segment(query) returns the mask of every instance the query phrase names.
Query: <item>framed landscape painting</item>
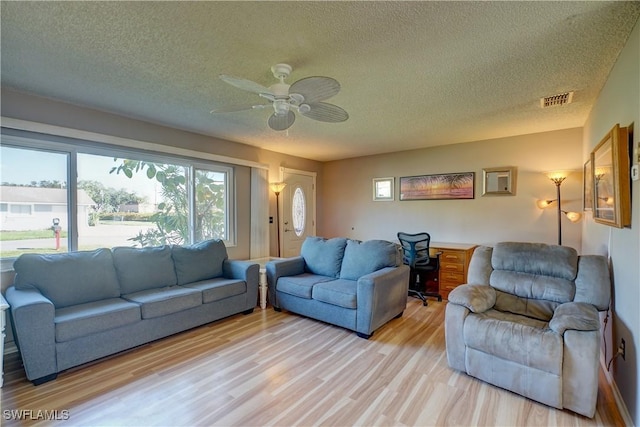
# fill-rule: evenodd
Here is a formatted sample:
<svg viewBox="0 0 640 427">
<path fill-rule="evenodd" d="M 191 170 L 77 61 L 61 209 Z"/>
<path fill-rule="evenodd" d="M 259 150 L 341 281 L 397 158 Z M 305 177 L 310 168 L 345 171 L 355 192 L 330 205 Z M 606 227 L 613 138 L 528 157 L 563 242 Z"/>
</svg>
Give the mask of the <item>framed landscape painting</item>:
<svg viewBox="0 0 640 427">
<path fill-rule="evenodd" d="M 463 173 L 455 173 L 424 175 L 404 177 L 400 177 L 400 200 L 435 200 L 458 199 L 474 199 L 475 172 L 465 172 Z"/>
</svg>

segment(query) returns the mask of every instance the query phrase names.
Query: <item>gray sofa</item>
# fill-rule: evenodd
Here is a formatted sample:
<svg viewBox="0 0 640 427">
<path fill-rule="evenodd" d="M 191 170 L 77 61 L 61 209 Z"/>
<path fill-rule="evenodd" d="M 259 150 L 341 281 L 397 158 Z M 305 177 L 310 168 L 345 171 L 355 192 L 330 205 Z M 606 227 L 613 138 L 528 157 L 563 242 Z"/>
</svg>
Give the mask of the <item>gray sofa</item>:
<svg viewBox="0 0 640 427">
<path fill-rule="evenodd" d="M 283 309 L 355 331 L 359 337 L 369 338 L 374 331 L 395 317 L 400 317 L 406 307 L 409 278 L 409 267 L 402 264 L 402 256 L 396 244 L 381 240 L 360 241 L 343 238 L 326 239 L 318 237 L 309 237 L 302 243 L 301 256 L 272 261 L 266 264 L 270 301 L 276 311 Z"/>
<path fill-rule="evenodd" d="M 450 293 L 445 316 L 446 353 L 449 365 L 472 376 L 558 409 L 565 408 L 588 417 L 594 417 L 597 399 L 601 333 L 599 312 L 608 309 L 610 294 L 610 278 L 606 257 L 590 255 L 578 256 L 575 250 L 568 247 L 531 243 L 503 242 L 491 247 L 477 247 L 469 265 L 468 284 L 458 287 Z"/>
<path fill-rule="evenodd" d="M 189 246 L 166 246 L 140 249 L 125 247 L 49 255 L 23 254 L 13 263 L 16 274 L 14 284 L 6 292 L 15 340 L 20 352 L 27 378 L 37 385 L 55 378 L 60 371 L 191 328 L 238 313 L 250 313 L 257 304 L 259 265 L 243 261 L 229 260 L 224 243 L 216 239 Z"/>
</svg>

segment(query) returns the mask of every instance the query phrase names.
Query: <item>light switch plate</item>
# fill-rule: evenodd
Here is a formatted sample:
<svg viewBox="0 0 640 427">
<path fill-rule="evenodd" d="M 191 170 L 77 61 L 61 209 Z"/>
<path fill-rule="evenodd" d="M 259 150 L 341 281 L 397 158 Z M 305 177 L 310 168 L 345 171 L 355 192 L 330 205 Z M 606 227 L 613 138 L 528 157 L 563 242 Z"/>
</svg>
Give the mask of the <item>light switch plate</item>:
<svg viewBox="0 0 640 427">
<path fill-rule="evenodd" d="M 634 181 L 636 181 L 640 179 L 640 174 L 639 169 L 640 169 L 638 164 L 631 166 L 631 179 Z"/>
</svg>

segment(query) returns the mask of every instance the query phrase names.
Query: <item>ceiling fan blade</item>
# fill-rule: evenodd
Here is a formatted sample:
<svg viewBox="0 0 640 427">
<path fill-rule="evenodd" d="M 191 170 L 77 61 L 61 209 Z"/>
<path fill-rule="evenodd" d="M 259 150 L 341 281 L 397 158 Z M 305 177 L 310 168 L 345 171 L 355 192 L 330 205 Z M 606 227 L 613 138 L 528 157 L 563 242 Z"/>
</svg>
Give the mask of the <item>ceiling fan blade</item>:
<svg viewBox="0 0 640 427">
<path fill-rule="evenodd" d="M 339 92 L 341 87 L 338 81 L 330 77 L 317 76 L 313 77 L 308 77 L 297 81 L 290 86 L 289 93 L 294 93 L 301 94 L 304 98 L 304 103 L 310 104 L 325 100 L 335 95 Z"/>
<path fill-rule="evenodd" d="M 243 90 L 259 94 L 268 94 L 273 95 L 270 89 L 255 82 L 245 79 L 227 75 L 222 74 L 218 77 L 225 82 L 233 86 Z"/>
<path fill-rule="evenodd" d="M 348 113 L 342 108 L 332 104 L 321 102 L 317 103 L 309 104 L 309 111 L 300 110 L 301 114 L 312 119 L 320 121 L 333 123 L 346 121 L 349 117 Z"/>
<path fill-rule="evenodd" d="M 277 131 L 282 131 L 287 129 L 294 123 L 295 119 L 295 115 L 292 111 L 288 111 L 286 115 L 278 115 L 274 113 L 269 117 L 268 122 L 269 127 Z"/>
<path fill-rule="evenodd" d="M 244 104 L 240 105 L 233 105 L 225 107 L 218 108 L 210 111 L 211 114 L 222 113 L 245 111 L 255 109 L 261 109 L 271 107 L 271 104 L 267 104 L 249 105 Z"/>
</svg>

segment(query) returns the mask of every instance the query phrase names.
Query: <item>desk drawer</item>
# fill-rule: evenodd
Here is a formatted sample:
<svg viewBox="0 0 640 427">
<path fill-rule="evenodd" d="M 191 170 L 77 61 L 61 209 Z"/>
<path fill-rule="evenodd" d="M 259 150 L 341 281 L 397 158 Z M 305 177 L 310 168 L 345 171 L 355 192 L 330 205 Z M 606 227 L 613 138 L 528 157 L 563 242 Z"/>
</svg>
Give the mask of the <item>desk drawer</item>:
<svg viewBox="0 0 640 427">
<path fill-rule="evenodd" d="M 463 264 L 459 264 L 447 262 L 443 262 L 440 266 L 440 270 L 444 273 L 464 273 L 464 266 Z"/>
<path fill-rule="evenodd" d="M 443 271 L 440 275 L 440 286 L 443 287 L 450 285 L 454 287 L 464 283 L 465 282 L 465 278 L 463 273 L 452 273 Z"/>
<path fill-rule="evenodd" d="M 440 258 L 442 263 L 455 263 L 464 264 L 466 260 L 465 252 L 444 250 L 442 253 Z"/>
</svg>

